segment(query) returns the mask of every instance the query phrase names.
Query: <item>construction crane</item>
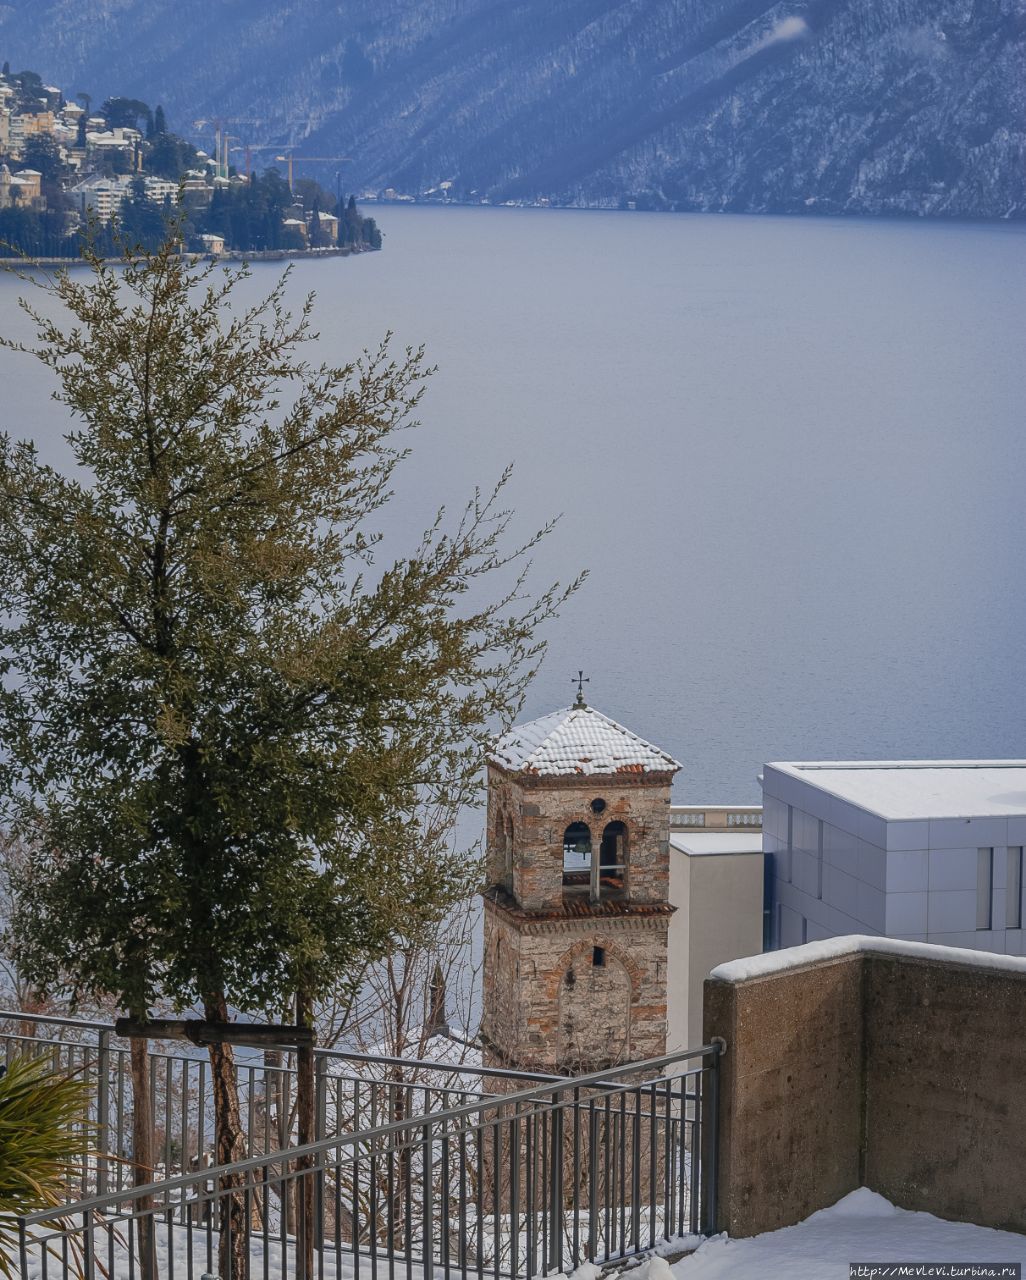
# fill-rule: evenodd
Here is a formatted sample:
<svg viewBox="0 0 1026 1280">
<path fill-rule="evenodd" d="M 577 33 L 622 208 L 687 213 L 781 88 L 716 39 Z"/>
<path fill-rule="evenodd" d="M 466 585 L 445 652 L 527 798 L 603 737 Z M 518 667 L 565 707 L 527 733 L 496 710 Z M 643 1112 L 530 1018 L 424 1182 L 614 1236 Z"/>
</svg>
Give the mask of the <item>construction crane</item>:
<svg viewBox="0 0 1026 1280">
<path fill-rule="evenodd" d="M 274 160 L 287 162 L 288 183 L 290 191 L 294 191 L 294 178 L 293 167 L 295 162 L 304 163 L 312 162 L 319 163 L 339 163 L 351 161 L 353 157 L 339 157 L 295 156 L 290 148 L 287 154 L 277 154 Z"/>
<path fill-rule="evenodd" d="M 226 126 L 237 125 L 264 125 L 267 121 L 250 118 L 228 118 L 219 117 L 193 120 L 194 129 L 201 131 L 209 125 L 213 125 L 215 130 L 214 139 L 214 157 L 216 177 L 228 177 L 228 140 L 239 140 L 238 135 L 231 135 L 225 132 Z"/>
</svg>

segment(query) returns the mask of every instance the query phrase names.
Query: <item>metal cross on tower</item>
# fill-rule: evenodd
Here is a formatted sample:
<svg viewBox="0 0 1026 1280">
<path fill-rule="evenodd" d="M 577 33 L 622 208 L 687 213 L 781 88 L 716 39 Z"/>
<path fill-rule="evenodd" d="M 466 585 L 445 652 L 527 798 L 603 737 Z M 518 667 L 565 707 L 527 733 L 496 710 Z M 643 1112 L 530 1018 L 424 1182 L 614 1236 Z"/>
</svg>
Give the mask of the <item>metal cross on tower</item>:
<svg viewBox="0 0 1026 1280">
<path fill-rule="evenodd" d="M 583 695 L 583 683 L 590 683 L 590 678 L 583 677 L 583 670 L 579 670 L 577 677 L 571 680 L 577 685 L 577 698 L 573 706 L 583 708 L 587 705 L 584 700 Z"/>
</svg>

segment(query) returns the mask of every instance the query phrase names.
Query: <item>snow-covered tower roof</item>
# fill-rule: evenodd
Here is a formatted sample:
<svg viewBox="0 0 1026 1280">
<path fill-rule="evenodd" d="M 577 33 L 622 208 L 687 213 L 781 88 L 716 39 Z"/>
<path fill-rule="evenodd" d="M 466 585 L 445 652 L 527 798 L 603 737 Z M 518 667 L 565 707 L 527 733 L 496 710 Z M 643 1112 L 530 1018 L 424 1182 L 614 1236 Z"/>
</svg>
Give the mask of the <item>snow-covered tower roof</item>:
<svg viewBox="0 0 1026 1280">
<path fill-rule="evenodd" d="M 512 728 L 495 740 L 487 753 L 490 762 L 509 772 L 545 776 L 644 774 L 664 774 L 677 772 L 683 766 L 669 755 L 594 708 L 579 703 Z"/>
</svg>

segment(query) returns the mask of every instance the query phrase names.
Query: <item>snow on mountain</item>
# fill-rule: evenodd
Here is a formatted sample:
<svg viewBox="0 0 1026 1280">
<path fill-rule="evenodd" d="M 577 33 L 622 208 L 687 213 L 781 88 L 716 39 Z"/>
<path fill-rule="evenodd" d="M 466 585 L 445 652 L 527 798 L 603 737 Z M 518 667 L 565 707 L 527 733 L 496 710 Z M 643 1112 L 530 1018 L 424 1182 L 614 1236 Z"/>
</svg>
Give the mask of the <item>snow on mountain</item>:
<svg viewBox="0 0 1026 1280">
<path fill-rule="evenodd" d="M 353 158 L 343 169 L 349 189 L 385 188 L 418 194 L 450 181 L 458 198 L 717 210 L 1004 217 L 1026 213 L 1026 0 L 432 0 L 175 0 L 11 0 L 0 6 L 0 55 L 95 100 L 113 92 L 163 103 L 180 128 L 213 115 L 241 122 L 228 129 L 250 143 L 297 144 L 302 154 Z"/>
</svg>

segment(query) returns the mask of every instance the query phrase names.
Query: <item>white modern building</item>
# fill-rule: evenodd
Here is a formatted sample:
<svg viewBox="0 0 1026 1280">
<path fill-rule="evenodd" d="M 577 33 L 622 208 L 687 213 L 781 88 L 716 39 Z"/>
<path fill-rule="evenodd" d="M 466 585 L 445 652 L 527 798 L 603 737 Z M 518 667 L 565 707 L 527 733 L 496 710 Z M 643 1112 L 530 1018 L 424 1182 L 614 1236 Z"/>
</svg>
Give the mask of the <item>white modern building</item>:
<svg viewBox="0 0 1026 1280">
<path fill-rule="evenodd" d="M 1026 954 L 1023 926 L 1023 848 L 1026 843 L 1026 761 L 776 762 L 765 767 L 763 778 L 763 834 L 767 865 L 768 946 L 775 949 L 843 934 L 872 934 L 1013 954 Z"/>
<path fill-rule="evenodd" d="M 667 1050 L 673 1052 L 703 1043 L 703 992 L 705 980 L 716 965 L 763 951 L 764 859 L 758 806 L 672 806 L 669 845 L 669 896 L 676 909 L 669 924 L 667 966 Z"/>
</svg>

